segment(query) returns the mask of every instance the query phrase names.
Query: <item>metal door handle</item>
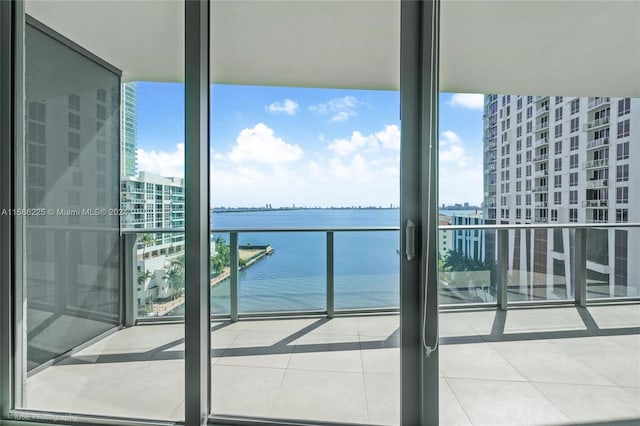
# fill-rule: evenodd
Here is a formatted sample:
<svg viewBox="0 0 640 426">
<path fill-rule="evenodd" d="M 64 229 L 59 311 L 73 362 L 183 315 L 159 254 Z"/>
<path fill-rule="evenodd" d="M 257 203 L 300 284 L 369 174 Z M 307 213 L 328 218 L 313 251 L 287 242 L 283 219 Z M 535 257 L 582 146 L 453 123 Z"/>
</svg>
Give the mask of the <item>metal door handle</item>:
<svg viewBox="0 0 640 426">
<path fill-rule="evenodd" d="M 405 232 L 406 239 L 405 243 L 405 247 L 406 257 L 409 262 L 415 258 L 415 224 L 410 218 L 407 222 Z"/>
</svg>

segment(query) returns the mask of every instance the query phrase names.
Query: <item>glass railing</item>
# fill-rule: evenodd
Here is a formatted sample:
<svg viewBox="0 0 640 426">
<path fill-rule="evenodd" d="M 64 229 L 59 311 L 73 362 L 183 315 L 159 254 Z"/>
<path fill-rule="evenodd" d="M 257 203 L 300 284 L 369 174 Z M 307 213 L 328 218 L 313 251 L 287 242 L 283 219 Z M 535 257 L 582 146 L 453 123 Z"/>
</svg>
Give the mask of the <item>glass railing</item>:
<svg viewBox="0 0 640 426">
<path fill-rule="evenodd" d="M 445 305 L 496 304 L 504 308 L 511 302 L 573 302 L 582 305 L 588 300 L 604 300 L 635 299 L 640 298 L 640 266 L 634 261 L 640 248 L 640 224 L 544 224 L 446 226 L 440 227 L 440 232 L 458 232 L 463 229 L 476 231 L 472 239 L 462 242 L 461 246 L 471 250 L 440 253 L 440 304 Z M 474 251 L 474 244 L 484 247 L 484 251 Z"/>
<path fill-rule="evenodd" d="M 363 228 L 223 229 L 212 232 L 211 258 L 211 313 L 216 317 L 229 317 L 234 320 L 241 316 L 305 313 L 326 314 L 399 310 L 400 230 L 396 227 L 361 227 Z M 492 304 L 505 307 L 512 302 L 585 301 L 589 299 L 640 298 L 640 265 L 628 254 L 640 251 L 640 224 L 560 224 L 538 223 L 521 225 L 440 226 L 439 269 L 440 305 Z M 125 245 L 131 247 L 125 259 L 129 258 L 136 272 L 124 274 L 135 287 L 127 299 L 136 302 L 130 308 L 137 319 L 174 318 L 184 316 L 184 230 L 124 230 Z M 151 236 L 170 234 L 169 243 L 158 245 Z"/>
</svg>

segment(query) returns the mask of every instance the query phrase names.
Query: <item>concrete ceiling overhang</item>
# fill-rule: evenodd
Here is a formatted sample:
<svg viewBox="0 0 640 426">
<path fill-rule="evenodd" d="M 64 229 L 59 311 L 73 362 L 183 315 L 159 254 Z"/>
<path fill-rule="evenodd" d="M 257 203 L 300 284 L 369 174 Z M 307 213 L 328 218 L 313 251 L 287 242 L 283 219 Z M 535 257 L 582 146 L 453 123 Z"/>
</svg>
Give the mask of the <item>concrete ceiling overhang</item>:
<svg viewBox="0 0 640 426">
<path fill-rule="evenodd" d="M 640 96 L 640 1 L 526 0 L 483 1 L 443 0 L 441 9 L 440 90 L 449 92 Z M 399 89 L 400 4 L 398 0 L 309 1 L 305 0 L 212 0 L 212 83 L 395 90 Z M 122 70 L 124 80 L 182 81 L 184 73 L 184 11 L 182 2 L 173 0 L 26 0 L 26 12 Z"/>
</svg>

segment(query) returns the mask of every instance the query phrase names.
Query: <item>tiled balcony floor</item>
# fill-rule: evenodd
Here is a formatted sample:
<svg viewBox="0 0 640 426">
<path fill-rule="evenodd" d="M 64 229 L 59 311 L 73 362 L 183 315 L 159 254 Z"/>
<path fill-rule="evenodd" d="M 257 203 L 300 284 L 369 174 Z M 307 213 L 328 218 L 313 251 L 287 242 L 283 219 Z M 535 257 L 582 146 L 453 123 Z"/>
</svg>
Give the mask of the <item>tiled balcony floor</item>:
<svg viewBox="0 0 640 426">
<path fill-rule="evenodd" d="M 510 309 L 506 314 L 492 310 L 442 312 L 440 319 L 440 424 L 447 425 L 594 424 L 640 424 L 640 305 L 600 305 L 582 309 L 563 307 Z M 397 315 L 355 317 L 249 320 L 232 323 L 213 323 L 212 406 L 216 414 L 378 424 L 399 424 L 399 336 Z M 183 324 L 138 326 L 118 332 L 27 379 L 27 406 L 34 409 L 125 417 L 180 420 L 184 414 L 184 361 Z"/>
</svg>

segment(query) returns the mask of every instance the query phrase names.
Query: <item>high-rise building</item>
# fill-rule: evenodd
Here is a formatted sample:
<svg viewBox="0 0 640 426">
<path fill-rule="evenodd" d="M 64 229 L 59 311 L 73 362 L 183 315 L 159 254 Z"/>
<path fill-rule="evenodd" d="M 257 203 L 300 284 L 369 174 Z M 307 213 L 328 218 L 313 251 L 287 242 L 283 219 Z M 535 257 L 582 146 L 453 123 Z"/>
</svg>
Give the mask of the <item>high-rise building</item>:
<svg viewBox="0 0 640 426">
<path fill-rule="evenodd" d="M 140 172 L 137 177 L 121 177 L 121 209 L 129 213 L 122 218 L 122 227 L 127 228 L 184 228 L 184 179 L 173 177 L 163 177 L 147 172 Z M 154 244 L 148 256 L 181 252 L 184 248 L 184 236 L 180 234 L 159 233 L 154 235 Z"/>
<path fill-rule="evenodd" d="M 485 191 L 484 214 L 487 223 L 511 224 L 542 223 L 623 223 L 640 221 L 640 192 L 632 190 L 630 183 L 640 180 L 640 156 L 633 138 L 640 134 L 640 99 L 599 97 L 523 96 L 490 94 L 485 97 L 484 136 L 484 187 Z M 563 283 L 570 273 L 569 252 L 571 248 L 569 229 L 520 229 L 509 232 L 509 263 L 519 274 L 522 286 L 538 284 L 547 298 L 561 276 Z M 588 229 L 587 277 L 588 283 L 599 283 L 604 296 L 637 296 L 638 286 L 627 282 L 627 278 L 640 276 L 639 262 L 628 262 L 627 253 L 640 250 L 640 239 L 634 230 L 622 228 Z M 493 252 L 495 241 L 487 244 Z"/>
<path fill-rule="evenodd" d="M 136 116 L 137 100 L 137 88 L 135 82 L 122 84 L 121 127 L 121 176 L 135 176 L 137 172 L 137 155 L 136 151 L 137 135 L 137 120 Z"/>
</svg>

